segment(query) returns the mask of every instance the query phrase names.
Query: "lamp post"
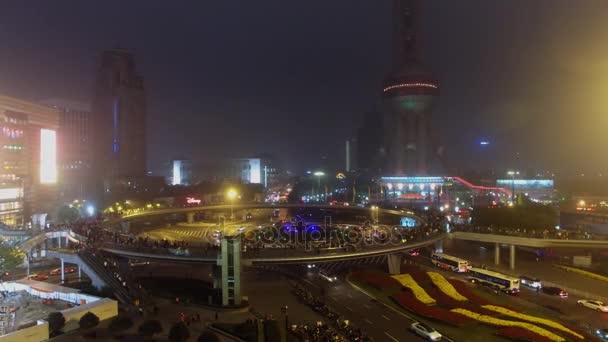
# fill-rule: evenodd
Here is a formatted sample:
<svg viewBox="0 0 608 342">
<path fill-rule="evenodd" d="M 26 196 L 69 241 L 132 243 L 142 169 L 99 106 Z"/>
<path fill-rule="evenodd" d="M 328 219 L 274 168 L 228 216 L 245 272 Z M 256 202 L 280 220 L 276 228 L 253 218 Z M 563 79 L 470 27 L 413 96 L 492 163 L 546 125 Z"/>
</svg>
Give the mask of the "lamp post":
<svg viewBox="0 0 608 342">
<path fill-rule="evenodd" d="M 372 215 L 372 219 L 374 224 L 378 224 L 378 215 L 379 207 L 375 205 L 373 205 L 372 207 L 371 205 Z"/>
<path fill-rule="evenodd" d="M 519 175 L 519 171 L 508 171 L 507 174 L 511 176 L 512 184 L 512 188 L 511 201 L 512 203 L 514 202 L 515 188 L 514 184 L 515 185 L 514 181 L 515 179 L 515 175 Z"/>
<path fill-rule="evenodd" d="M 233 210 L 234 204 L 234 200 L 237 196 L 237 192 L 233 189 L 230 189 L 227 193 L 227 197 L 229 198 L 231 205 L 230 207 L 231 211 L 231 220 L 234 220 L 234 215 Z"/>
<path fill-rule="evenodd" d="M 317 177 L 317 188 L 319 192 L 319 196 L 320 194 L 320 180 L 325 174 L 325 173 L 321 171 L 317 171 L 312 174 L 316 177 Z"/>
</svg>

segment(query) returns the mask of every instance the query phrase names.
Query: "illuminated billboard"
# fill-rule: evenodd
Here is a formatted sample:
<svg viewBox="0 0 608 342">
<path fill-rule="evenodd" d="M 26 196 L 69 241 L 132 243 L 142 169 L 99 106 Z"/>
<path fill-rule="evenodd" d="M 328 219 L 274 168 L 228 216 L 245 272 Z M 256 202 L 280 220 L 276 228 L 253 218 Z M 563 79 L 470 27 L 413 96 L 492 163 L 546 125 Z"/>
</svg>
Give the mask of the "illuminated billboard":
<svg viewBox="0 0 608 342">
<path fill-rule="evenodd" d="M 554 181 L 550 179 L 498 179 L 496 182 L 498 186 L 505 187 L 505 188 L 509 187 L 522 188 L 553 188 L 554 184 Z"/>
<path fill-rule="evenodd" d="M 47 184 L 53 184 L 57 182 L 57 167 L 56 162 L 57 162 L 56 139 L 56 131 L 47 129 L 41 129 L 40 142 L 40 183 Z"/>
</svg>

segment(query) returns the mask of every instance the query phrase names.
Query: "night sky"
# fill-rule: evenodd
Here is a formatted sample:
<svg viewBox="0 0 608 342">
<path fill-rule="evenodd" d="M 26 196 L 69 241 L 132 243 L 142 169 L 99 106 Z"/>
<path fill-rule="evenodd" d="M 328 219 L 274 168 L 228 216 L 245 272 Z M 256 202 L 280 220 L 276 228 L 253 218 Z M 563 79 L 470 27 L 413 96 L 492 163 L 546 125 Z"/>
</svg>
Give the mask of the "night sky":
<svg viewBox="0 0 608 342">
<path fill-rule="evenodd" d="M 342 166 L 344 140 L 355 133 L 364 113 L 378 105 L 383 76 L 391 67 L 391 44 L 390 0 L 129 1 L 119 0 L 89 1 L 73 0 L 38 1 L 4 0 L 0 12 L 0 93 L 31 99 L 66 98 L 90 103 L 100 51 L 115 47 L 127 48 L 135 54 L 139 72 L 144 76 L 148 95 L 149 169 L 159 173 L 164 162 L 179 156 L 211 164 L 228 157 L 243 157 L 260 153 L 273 153 L 295 172 L 317 166 L 323 154 L 338 167 Z M 441 95 L 432 118 L 446 151 L 449 165 L 457 170 L 487 167 L 546 168 L 560 172 L 597 172 L 608 169 L 606 128 L 608 123 L 608 32 L 605 25 L 608 0 L 520 0 L 498 1 L 476 0 L 426 0 L 423 6 L 423 59 L 441 82 Z M 484 150 L 477 143 L 486 137 L 492 144 Z"/>
</svg>

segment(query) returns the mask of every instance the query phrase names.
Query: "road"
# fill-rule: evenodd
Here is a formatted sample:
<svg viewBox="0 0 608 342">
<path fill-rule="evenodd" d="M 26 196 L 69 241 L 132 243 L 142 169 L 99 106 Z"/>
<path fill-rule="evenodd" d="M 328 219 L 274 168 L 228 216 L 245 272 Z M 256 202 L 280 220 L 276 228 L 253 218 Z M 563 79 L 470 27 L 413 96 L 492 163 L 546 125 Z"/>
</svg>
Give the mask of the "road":
<svg viewBox="0 0 608 342">
<path fill-rule="evenodd" d="M 319 277 L 316 272 L 306 272 L 304 278 L 309 284 L 320 291 L 324 287 L 328 305 L 343 317 L 350 320 L 356 326 L 360 328 L 364 331 L 375 341 L 403 341 L 424 340 L 408 331 L 409 326 L 416 320 L 403 313 L 391 309 L 380 302 L 374 300 L 350 285 L 342 278 L 333 283 L 329 283 L 324 279 Z"/>
<path fill-rule="evenodd" d="M 43 265 L 35 267 L 30 268 L 30 275 L 39 274 L 48 275 L 48 279 L 43 281 L 53 284 L 61 285 L 61 275 L 50 275 L 49 272 L 54 269 L 60 268 L 60 263 L 50 263 L 52 264 Z M 64 265 L 65 268 L 70 267 L 74 268 L 75 271 L 72 273 L 65 273 L 64 281 L 64 285 L 69 286 L 70 283 L 74 283 L 90 281 L 84 272 L 81 273 L 81 281 L 78 280 L 78 266 L 66 263 Z M 17 269 L 8 276 L 3 278 L 6 281 L 16 280 L 24 278 L 27 276 L 25 269 Z"/>
<path fill-rule="evenodd" d="M 485 264 L 490 269 L 514 275 L 525 275 L 539 278 L 543 281 L 549 281 L 562 287 L 573 288 L 583 292 L 600 293 L 608 293 L 608 287 L 606 283 L 597 280 L 563 271 L 551 266 L 550 262 L 536 261 L 536 257 L 532 254 L 517 250 L 516 258 L 516 271 L 508 270 L 508 262 L 509 254 L 507 249 L 501 250 L 501 266 L 494 265 L 494 249 L 486 247 L 479 243 L 464 241 L 444 240 L 444 253 L 467 260 L 474 265 Z M 608 313 L 601 313 L 577 305 L 576 301 L 580 299 L 589 299 L 571 293 L 567 299 L 536 292 L 522 285 L 519 298 L 512 299 L 523 305 L 533 304 L 546 308 L 550 308 L 553 314 L 566 321 L 574 321 L 581 326 L 589 326 L 594 329 L 608 327 Z M 605 297 L 591 297 L 605 301 Z"/>
</svg>

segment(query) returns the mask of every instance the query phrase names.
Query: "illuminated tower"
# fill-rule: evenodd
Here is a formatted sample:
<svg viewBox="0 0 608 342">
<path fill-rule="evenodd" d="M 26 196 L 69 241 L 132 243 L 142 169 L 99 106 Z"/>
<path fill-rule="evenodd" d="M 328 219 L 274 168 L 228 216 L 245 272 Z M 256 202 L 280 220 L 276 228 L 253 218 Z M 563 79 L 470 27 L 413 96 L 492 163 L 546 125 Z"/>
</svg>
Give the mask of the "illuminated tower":
<svg viewBox="0 0 608 342">
<path fill-rule="evenodd" d="M 432 105 L 438 93 L 438 83 L 429 72 L 424 69 L 420 63 L 419 52 L 418 22 L 419 18 L 419 0 L 394 0 L 394 65 L 393 70 L 386 78 L 383 91 L 384 95 L 385 113 L 384 127 L 387 167 L 386 171 L 394 175 L 428 175 L 429 160 L 431 145 L 430 125 Z"/>
<path fill-rule="evenodd" d="M 102 52 L 101 63 L 97 72 L 97 77 L 95 89 L 95 99 L 93 109 L 92 131 L 93 152 L 93 170 L 97 173 L 95 179 L 104 180 L 131 177 L 142 177 L 146 175 L 146 107 L 145 92 L 142 78 L 136 71 L 134 57 L 130 52 L 120 49 L 115 49 Z"/>
</svg>

